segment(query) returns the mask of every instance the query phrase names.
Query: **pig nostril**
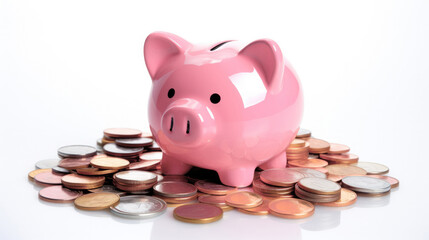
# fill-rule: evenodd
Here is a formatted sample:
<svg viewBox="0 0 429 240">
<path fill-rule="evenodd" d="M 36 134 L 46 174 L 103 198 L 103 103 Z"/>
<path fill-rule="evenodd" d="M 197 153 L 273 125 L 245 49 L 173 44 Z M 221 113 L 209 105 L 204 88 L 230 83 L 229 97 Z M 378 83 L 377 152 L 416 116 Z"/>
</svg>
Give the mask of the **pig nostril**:
<svg viewBox="0 0 429 240">
<path fill-rule="evenodd" d="M 190 128 L 190 122 L 191 121 L 187 120 L 187 127 L 186 134 L 189 134 Z"/>
<path fill-rule="evenodd" d="M 173 123 L 174 123 L 173 117 L 171 117 L 170 131 L 172 131 L 173 127 Z"/>
</svg>

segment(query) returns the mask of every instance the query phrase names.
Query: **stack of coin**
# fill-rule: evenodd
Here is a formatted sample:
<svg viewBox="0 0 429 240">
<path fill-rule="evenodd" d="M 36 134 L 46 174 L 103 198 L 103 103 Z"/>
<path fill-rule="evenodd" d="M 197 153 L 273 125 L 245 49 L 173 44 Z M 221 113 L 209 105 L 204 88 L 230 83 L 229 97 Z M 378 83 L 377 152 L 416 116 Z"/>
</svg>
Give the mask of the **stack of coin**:
<svg viewBox="0 0 429 240">
<path fill-rule="evenodd" d="M 178 204 L 191 202 L 197 198 L 197 188 L 192 184 L 184 182 L 177 182 L 168 181 L 164 182 L 160 182 L 153 186 L 153 190 L 156 197 L 163 199 L 166 203 Z"/>
<path fill-rule="evenodd" d="M 79 175 L 75 173 L 71 173 L 73 174 L 69 174 L 62 177 L 61 181 L 64 186 L 71 189 L 83 190 L 86 189 L 92 189 L 102 187 L 105 181 L 105 177 L 103 176 L 85 176 Z"/>
<path fill-rule="evenodd" d="M 331 181 L 327 179 L 315 178 L 311 177 L 309 178 L 304 178 L 299 181 L 295 186 L 295 194 L 300 198 L 312 202 L 333 202 L 339 200 L 341 195 L 341 187 L 338 183 Z"/>
<path fill-rule="evenodd" d="M 111 212 L 121 217 L 130 218 L 150 218 L 155 217 L 165 212 L 168 205 L 161 199 L 155 197 L 140 195 L 136 196 L 125 196 L 120 198 L 120 203 L 115 206 L 110 206 Z"/>
<path fill-rule="evenodd" d="M 255 178 L 252 184 L 252 185 L 254 192 L 266 197 L 278 198 L 283 197 L 293 197 L 294 190 L 293 186 L 286 187 L 282 187 L 274 186 L 266 184 L 260 180 L 259 176 L 258 178 Z"/>
<path fill-rule="evenodd" d="M 358 193 L 361 195 L 370 196 L 383 196 L 389 193 L 391 188 L 391 184 L 388 182 L 382 179 L 375 178 L 368 176 L 349 176 L 342 179 L 342 186 Z"/>
<path fill-rule="evenodd" d="M 151 172 L 138 170 L 129 170 L 123 171 L 114 174 L 113 178 L 113 182 L 114 186 L 121 190 L 128 192 L 136 192 L 144 190 L 151 189 L 153 185 L 157 184 L 157 175 Z"/>
<path fill-rule="evenodd" d="M 57 151 L 58 155 L 62 158 L 86 158 L 94 156 L 98 153 L 95 147 L 84 145 L 67 145 L 69 146 L 64 146 L 59 148 Z"/>
<path fill-rule="evenodd" d="M 308 159 L 309 153 L 309 143 L 301 139 L 294 139 L 290 144 L 286 150 L 287 159 L 290 160 L 304 160 Z"/>
<path fill-rule="evenodd" d="M 271 169 L 265 170 L 260 174 L 260 178 L 265 184 L 281 187 L 293 187 L 297 181 L 298 182 L 301 179 L 305 177 L 305 175 L 298 171 L 293 169 L 287 168 L 278 168 L 274 169 Z"/>
<path fill-rule="evenodd" d="M 306 141 L 309 145 L 309 152 L 313 154 L 318 154 L 325 153 L 329 152 L 330 146 L 329 142 L 325 141 L 324 140 L 311 137 L 306 140 Z"/>
</svg>

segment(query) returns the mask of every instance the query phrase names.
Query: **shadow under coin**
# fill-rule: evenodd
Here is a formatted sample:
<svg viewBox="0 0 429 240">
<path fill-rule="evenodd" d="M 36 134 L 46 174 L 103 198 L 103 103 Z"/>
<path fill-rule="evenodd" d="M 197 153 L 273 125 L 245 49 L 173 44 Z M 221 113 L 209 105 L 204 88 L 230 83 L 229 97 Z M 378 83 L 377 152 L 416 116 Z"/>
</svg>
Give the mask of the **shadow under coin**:
<svg viewBox="0 0 429 240">
<path fill-rule="evenodd" d="M 77 212 L 84 215 L 92 217 L 106 218 L 110 218 L 111 216 L 110 209 L 98 210 L 95 211 L 81 210 L 73 206 L 73 207 L 75 210 Z"/>
<path fill-rule="evenodd" d="M 358 196 L 355 206 L 361 208 L 372 208 L 386 206 L 389 204 L 390 200 L 390 194 L 387 194 L 389 195 L 378 197 Z"/>
<path fill-rule="evenodd" d="M 58 203 L 50 202 L 42 200 L 38 197 L 37 196 L 39 203 L 40 203 L 47 206 L 52 207 L 63 207 L 74 208 L 74 204 L 72 203 Z"/>
<path fill-rule="evenodd" d="M 347 209 L 348 209 L 353 206 L 343 207 L 332 207 L 316 206 L 315 212 L 311 219 L 308 221 L 300 225 L 303 229 L 310 231 L 321 231 L 334 228 L 340 225 L 341 221 L 341 211 Z"/>
</svg>

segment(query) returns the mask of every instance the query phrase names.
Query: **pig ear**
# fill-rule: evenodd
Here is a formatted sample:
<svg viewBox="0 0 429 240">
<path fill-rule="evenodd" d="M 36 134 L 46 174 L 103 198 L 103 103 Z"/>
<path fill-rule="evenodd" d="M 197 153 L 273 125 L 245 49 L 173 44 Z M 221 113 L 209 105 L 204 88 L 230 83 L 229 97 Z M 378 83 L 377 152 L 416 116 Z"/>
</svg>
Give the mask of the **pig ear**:
<svg viewBox="0 0 429 240">
<path fill-rule="evenodd" d="M 245 56 L 251 60 L 258 68 L 261 72 L 265 82 L 269 90 L 273 92 L 277 92 L 281 90 L 282 86 L 282 80 L 284 68 L 284 63 L 283 56 L 279 47 L 275 42 L 269 39 L 260 39 L 262 40 L 257 40 L 251 43 L 241 50 L 239 54 Z"/>
<path fill-rule="evenodd" d="M 161 67 L 174 57 L 182 55 L 186 49 L 190 47 L 190 43 L 183 39 L 173 34 L 164 32 L 154 32 L 147 37 L 145 41 L 144 48 L 144 56 L 147 68 L 151 77 L 154 81 L 156 75 Z"/>
</svg>

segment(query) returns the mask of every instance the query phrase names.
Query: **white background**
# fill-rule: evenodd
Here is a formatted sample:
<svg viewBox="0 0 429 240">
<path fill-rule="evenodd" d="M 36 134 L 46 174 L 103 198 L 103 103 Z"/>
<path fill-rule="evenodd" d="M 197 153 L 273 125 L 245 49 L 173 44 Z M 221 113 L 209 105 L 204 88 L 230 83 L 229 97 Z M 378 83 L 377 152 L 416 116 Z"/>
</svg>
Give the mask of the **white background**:
<svg viewBox="0 0 429 240">
<path fill-rule="evenodd" d="M 429 120 L 428 110 L 429 48 L 429 5 L 427 1 L 255 1 L 72 1 L 8 1 L 0 0 L 0 140 L 1 152 L 0 239 L 220 239 L 429 239 L 428 182 L 427 136 Z M 251 216 L 234 211 L 226 212 L 222 221 L 205 225 L 195 225 L 174 221 L 171 208 L 163 216 L 147 220 L 126 220 L 114 217 L 108 211 L 86 212 L 77 210 L 71 205 L 51 204 L 39 201 L 36 194 L 39 188 L 27 181 L 27 174 L 38 160 L 56 156 L 57 147 L 70 144 L 94 144 L 106 127 L 134 127 L 147 130 L 147 103 L 151 82 L 144 64 L 142 49 L 145 37 L 150 33 L 159 30 L 172 32 L 194 43 L 202 42 L 211 43 L 227 39 L 254 40 L 261 38 L 272 38 L 280 45 L 285 56 L 293 65 L 303 84 L 305 101 L 305 112 L 302 126 L 311 130 L 316 137 L 349 145 L 362 161 L 371 161 L 386 164 L 392 169 L 389 174 L 401 180 L 400 188 L 384 198 L 360 198 L 353 207 L 342 209 L 317 207 L 315 215 L 303 220 L 289 220 L 268 216 Z"/>
</svg>

